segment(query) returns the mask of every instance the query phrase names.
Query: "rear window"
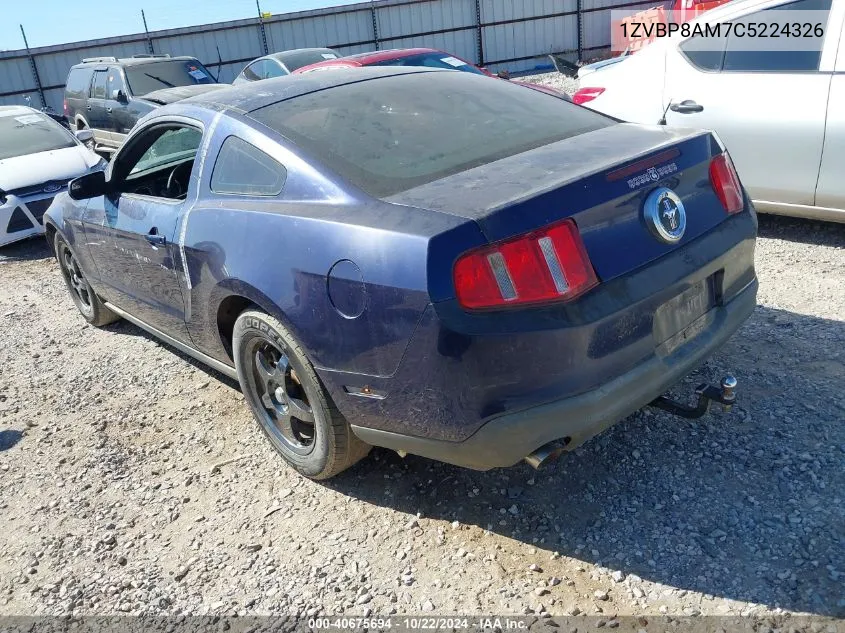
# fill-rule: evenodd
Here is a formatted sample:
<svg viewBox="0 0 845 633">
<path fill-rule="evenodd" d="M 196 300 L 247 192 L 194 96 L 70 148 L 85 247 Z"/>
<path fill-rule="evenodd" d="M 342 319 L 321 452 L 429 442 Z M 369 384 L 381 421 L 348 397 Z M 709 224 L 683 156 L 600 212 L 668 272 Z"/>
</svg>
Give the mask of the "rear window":
<svg viewBox="0 0 845 633">
<path fill-rule="evenodd" d="M 345 85 L 304 95 L 255 110 L 249 115 L 282 134 L 339 174 L 373 196 L 386 197 L 481 165 L 614 124 L 613 120 L 587 109 L 535 90 L 488 77 L 448 72 L 431 72 L 387 77 Z"/>
<path fill-rule="evenodd" d="M 76 97 L 81 97 L 88 93 L 92 73 L 92 69 L 88 68 L 75 68 L 70 71 L 67 79 L 66 88 L 66 92 L 69 96 Z"/>
<path fill-rule="evenodd" d="M 14 115 L 0 116 L 0 160 L 52 150 L 68 148 L 76 146 L 76 142 L 71 133 L 50 118 L 34 111 Z"/>
<path fill-rule="evenodd" d="M 131 66 L 125 66 L 124 71 L 132 94 L 136 96 L 143 96 L 151 92 L 168 88 L 203 84 L 216 83 L 208 71 L 202 64 L 195 60 L 187 61 L 174 60 L 168 61 L 154 62 Z"/>
</svg>

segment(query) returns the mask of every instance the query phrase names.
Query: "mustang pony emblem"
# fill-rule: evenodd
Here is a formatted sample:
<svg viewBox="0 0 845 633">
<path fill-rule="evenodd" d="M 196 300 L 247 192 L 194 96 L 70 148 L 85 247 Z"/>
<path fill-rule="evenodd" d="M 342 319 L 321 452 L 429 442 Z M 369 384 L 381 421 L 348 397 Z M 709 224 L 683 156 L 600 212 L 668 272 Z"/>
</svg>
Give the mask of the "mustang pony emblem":
<svg viewBox="0 0 845 633">
<path fill-rule="evenodd" d="M 678 217 L 678 208 L 668 197 L 662 199 L 660 203 L 661 205 L 661 213 L 663 217 L 663 223 L 671 230 L 676 230 L 679 224 Z"/>
<path fill-rule="evenodd" d="M 661 186 L 655 190 L 647 197 L 643 207 L 643 213 L 644 219 L 650 231 L 657 239 L 670 244 L 679 242 L 683 236 L 686 228 L 686 212 L 680 197 L 670 189 Z"/>
</svg>

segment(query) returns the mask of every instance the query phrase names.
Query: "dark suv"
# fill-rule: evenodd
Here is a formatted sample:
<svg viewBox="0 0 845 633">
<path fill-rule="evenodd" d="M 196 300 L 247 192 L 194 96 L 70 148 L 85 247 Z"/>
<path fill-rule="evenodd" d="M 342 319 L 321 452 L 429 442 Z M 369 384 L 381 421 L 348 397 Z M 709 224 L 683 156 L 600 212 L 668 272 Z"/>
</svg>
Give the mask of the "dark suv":
<svg viewBox="0 0 845 633">
<path fill-rule="evenodd" d="M 167 55 L 137 55 L 130 58 L 101 57 L 85 59 L 70 69 L 65 88 L 64 112 L 73 130 L 89 129 L 93 131 L 97 151 L 112 152 L 120 146 L 128 133 L 139 119 L 157 107 L 222 87 L 213 76 L 195 57 L 171 57 Z"/>
</svg>

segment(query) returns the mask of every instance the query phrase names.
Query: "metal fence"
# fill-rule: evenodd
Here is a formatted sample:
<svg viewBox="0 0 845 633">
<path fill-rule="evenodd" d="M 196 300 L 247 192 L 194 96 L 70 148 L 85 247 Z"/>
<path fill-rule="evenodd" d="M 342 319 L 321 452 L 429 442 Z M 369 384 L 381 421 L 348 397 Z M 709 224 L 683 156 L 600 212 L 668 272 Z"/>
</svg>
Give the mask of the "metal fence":
<svg viewBox="0 0 845 633">
<path fill-rule="evenodd" d="M 610 9 L 653 6 L 654 1 L 584 0 L 381 0 L 338 7 L 160 31 L 30 49 L 0 52 L 0 104 L 22 104 L 29 95 L 33 106 L 47 105 L 59 112 L 62 108 L 64 84 L 70 67 L 85 57 L 107 56 L 124 57 L 145 53 L 197 56 L 223 82 L 231 82 L 248 61 L 270 52 L 303 47 L 332 47 L 344 55 L 386 48 L 429 47 L 445 50 L 495 71 L 523 72 L 547 67 L 549 53 L 559 53 L 574 60 L 589 58 L 610 47 Z"/>
</svg>

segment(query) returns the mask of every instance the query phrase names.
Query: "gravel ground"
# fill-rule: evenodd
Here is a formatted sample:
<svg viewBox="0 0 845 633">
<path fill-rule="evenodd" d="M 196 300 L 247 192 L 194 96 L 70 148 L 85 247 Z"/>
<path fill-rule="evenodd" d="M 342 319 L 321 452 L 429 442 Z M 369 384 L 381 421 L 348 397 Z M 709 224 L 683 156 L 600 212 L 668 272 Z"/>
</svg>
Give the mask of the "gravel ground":
<svg viewBox="0 0 845 633">
<path fill-rule="evenodd" d="M 555 88 L 568 94 L 574 93 L 577 89 L 578 83 L 577 79 L 565 76 L 555 71 L 555 72 L 530 75 L 518 78 L 518 80 L 542 84 Z"/>
<path fill-rule="evenodd" d="M 751 615 L 761 618 L 797 613 L 845 617 L 845 226 L 763 216 L 756 260 L 761 284 L 757 312 L 723 350 L 676 390 L 687 395 L 697 383 L 733 372 L 739 379 L 740 403 L 729 416 L 720 412 L 691 423 L 655 410 L 642 410 L 540 473 L 523 466 L 483 474 L 379 449 L 345 475 L 323 484 L 295 476 L 275 455 L 253 422 L 235 384 L 158 343 L 125 321 L 100 330 L 87 326 L 73 307 L 43 240 L 33 240 L 0 250 L 0 505 L 5 533 L 0 542 L 0 615 L 77 614 L 534 614 L 615 616 Z"/>
<path fill-rule="evenodd" d="M 739 378 L 741 403 L 729 417 L 720 412 L 692 424 L 653 410 L 641 411 L 539 474 L 526 467 L 480 473 L 379 450 L 346 474 L 323 485 L 302 479 L 283 466 L 256 428 L 235 385 L 166 348 L 125 322 L 100 330 L 87 326 L 72 306 L 44 242 L 30 241 L 0 251 L 0 367 L 0 498 L 5 536 L 0 542 L 0 614 L 133 613 L 407 613 L 698 614 L 845 613 L 845 395 L 845 226 L 763 217 L 759 245 L 760 307 L 731 343 L 677 391 L 686 394 L 701 379 L 714 380 L 730 370 Z"/>
</svg>

